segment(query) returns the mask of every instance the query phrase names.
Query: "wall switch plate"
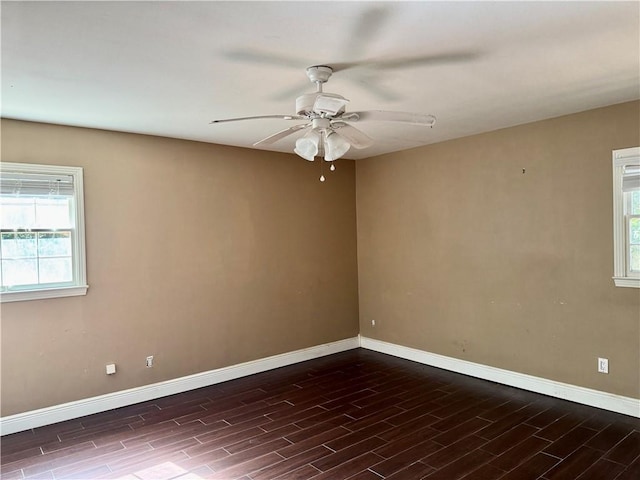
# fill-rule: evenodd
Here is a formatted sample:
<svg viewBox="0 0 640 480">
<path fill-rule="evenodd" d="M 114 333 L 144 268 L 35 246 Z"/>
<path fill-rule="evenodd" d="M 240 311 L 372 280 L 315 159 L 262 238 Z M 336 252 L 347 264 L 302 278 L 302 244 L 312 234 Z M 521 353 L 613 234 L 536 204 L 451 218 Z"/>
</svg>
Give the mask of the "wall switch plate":
<svg viewBox="0 0 640 480">
<path fill-rule="evenodd" d="M 149 368 L 153 367 L 154 356 L 152 355 L 146 357 L 146 367 Z"/>
<path fill-rule="evenodd" d="M 598 360 L 598 372 L 608 374 L 609 372 L 608 359 L 599 357 Z"/>
<path fill-rule="evenodd" d="M 106 373 L 107 375 L 111 375 L 116 373 L 116 365 L 112 363 L 113 364 L 107 364 L 106 367 Z"/>
</svg>

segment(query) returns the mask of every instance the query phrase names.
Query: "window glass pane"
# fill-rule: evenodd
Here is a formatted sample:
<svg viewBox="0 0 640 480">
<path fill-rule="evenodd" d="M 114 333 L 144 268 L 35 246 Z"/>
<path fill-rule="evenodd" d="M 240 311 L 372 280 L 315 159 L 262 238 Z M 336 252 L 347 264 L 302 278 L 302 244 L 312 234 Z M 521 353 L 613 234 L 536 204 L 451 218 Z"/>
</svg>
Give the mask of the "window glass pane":
<svg viewBox="0 0 640 480">
<path fill-rule="evenodd" d="M 640 214 L 640 190 L 636 191 L 630 192 L 627 194 L 631 196 L 631 206 L 630 210 L 632 211 L 628 212 L 633 215 L 638 214 Z"/>
<path fill-rule="evenodd" d="M 65 258 L 40 258 L 39 263 L 40 283 L 48 283 L 69 282 L 73 280 L 72 271 L 72 262 L 70 257 Z"/>
<path fill-rule="evenodd" d="M 634 273 L 640 273 L 640 245 L 632 245 L 630 248 L 630 271 Z"/>
<path fill-rule="evenodd" d="M 72 253 L 71 248 L 71 232 L 41 232 L 38 236 L 38 254 L 40 257 L 65 256 L 71 256 Z"/>
<path fill-rule="evenodd" d="M 44 197 L 35 199 L 35 213 L 35 225 L 39 228 L 67 228 L 71 227 L 70 210 L 70 199 L 66 197 L 50 198 Z"/>
<path fill-rule="evenodd" d="M 71 210 L 71 199 L 68 197 L 43 197 L 2 195 L 2 215 L 1 220 L 3 229 L 49 228 L 68 228 L 72 226 L 71 218 L 70 214 Z"/>
<path fill-rule="evenodd" d="M 3 286 L 29 285 L 38 283 L 38 276 L 37 259 L 7 260 L 3 258 L 2 261 L 2 272 Z"/>
<path fill-rule="evenodd" d="M 18 233 L 2 233 L 1 250 L 1 255 L 3 259 L 15 259 L 36 257 L 37 253 L 36 233 L 20 232 Z"/>
<path fill-rule="evenodd" d="M 640 244 L 640 218 L 631 218 L 629 221 L 629 240 L 631 244 Z"/>
<path fill-rule="evenodd" d="M 73 282 L 73 269 L 71 236 L 72 232 L 8 232 L 2 233 L 1 251 L 2 255 L 2 286 L 33 285 L 49 283 Z"/>
<path fill-rule="evenodd" d="M 35 225 L 35 200 L 30 197 L 19 197 L 8 195 L 1 195 L 2 204 L 1 213 L 1 225 L 3 229 L 33 228 Z"/>
</svg>

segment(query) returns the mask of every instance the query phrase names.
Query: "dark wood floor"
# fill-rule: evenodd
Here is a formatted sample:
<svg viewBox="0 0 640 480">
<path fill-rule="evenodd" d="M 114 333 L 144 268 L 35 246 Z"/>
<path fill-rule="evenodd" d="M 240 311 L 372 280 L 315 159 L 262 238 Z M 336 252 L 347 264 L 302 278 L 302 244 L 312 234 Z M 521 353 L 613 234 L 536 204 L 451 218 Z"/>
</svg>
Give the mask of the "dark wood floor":
<svg viewBox="0 0 640 480">
<path fill-rule="evenodd" d="M 181 394 L 3 437 L 1 445 L 2 478 L 159 480 L 177 478 L 182 480 L 217 479 L 269 480 L 278 478 L 296 480 L 312 478 L 318 480 L 453 479 L 640 480 L 640 420 L 458 375 L 370 351 L 359 349 Z"/>
</svg>

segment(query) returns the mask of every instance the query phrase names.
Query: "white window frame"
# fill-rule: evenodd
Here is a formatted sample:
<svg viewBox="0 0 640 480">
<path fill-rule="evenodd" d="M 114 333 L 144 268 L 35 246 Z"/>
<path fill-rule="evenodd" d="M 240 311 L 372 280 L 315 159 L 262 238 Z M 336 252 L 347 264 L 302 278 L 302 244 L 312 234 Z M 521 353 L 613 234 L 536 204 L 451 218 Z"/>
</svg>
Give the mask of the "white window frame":
<svg viewBox="0 0 640 480">
<path fill-rule="evenodd" d="M 624 202 L 624 196 L 622 188 L 622 181 L 624 170 L 626 166 L 640 166 L 640 147 L 634 147 L 613 151 L 613 224 L 614 258 L 614 284 L 619 287 L 625 287 L 640 288 L 640 275 L 628 272 L 628 260 L 627 256 L 628 248 L 628 219 L 625 213 L 626 208 Z"/>
<path fill-rule="evenodd" d="M 74 296 L 86 295 L 87 291 L 85 236 L 83 182 L 83 169 L 79 167 L 0 162 L 0 176 L 5 172 L 32 174 L 67 175 L 73 176 L 74 195 L 74 219 L 75 223 L 72 236 L 73 284 L 68 286 L 46 286 L 30 289 L 0 290 L 0 299 L 1 303 L 20 301 L 45 299 Z"/>
</svg>

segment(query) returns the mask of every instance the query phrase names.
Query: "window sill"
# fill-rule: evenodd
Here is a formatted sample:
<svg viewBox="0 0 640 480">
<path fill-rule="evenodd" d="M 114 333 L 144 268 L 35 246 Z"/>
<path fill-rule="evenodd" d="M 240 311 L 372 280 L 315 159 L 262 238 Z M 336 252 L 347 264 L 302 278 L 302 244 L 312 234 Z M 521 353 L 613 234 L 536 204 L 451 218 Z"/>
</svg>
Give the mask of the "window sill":
<svg viewBox="0 0 640 480">
<path fill-rule="evenodd" d="M 14 291 L 2 292 L 0 295 L 0 302 L 4 303 L 9 302 L 23 301 L 55 298 L 86 295 L 88 285 L 82 286 L 65 287 L 46 289 L 22 291 Z"/>
<path fill-rule="evenodd" d="M 640 278 L 628 277 L 613 277 L 614 282 L 616 287 L 623 287 L 640 288 Z"/>
</svg>

